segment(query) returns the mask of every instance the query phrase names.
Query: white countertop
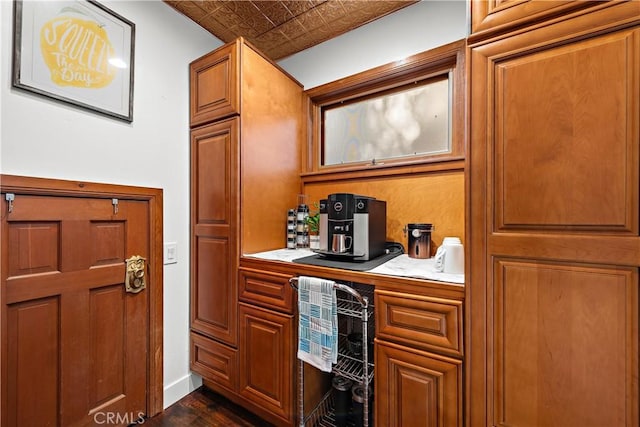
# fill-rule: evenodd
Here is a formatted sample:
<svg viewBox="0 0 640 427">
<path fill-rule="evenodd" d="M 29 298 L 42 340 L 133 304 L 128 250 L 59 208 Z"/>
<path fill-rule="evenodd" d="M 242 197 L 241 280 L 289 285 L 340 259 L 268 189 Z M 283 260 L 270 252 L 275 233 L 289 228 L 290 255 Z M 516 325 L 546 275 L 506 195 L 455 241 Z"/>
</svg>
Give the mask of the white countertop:
<svg viewBox="0 0 640 427">
<path fill-rule="evenodd" d="M 403 277 L 409 277 L 464 285 L 464 274 L 451 274 L 435 271 L 434 267 L 435 263 L 434 258 L 424 259 L 419 259 L 411 258 L 406 254 L 402 254 L 379 266 L 367 271 L 369 273 Z M 244 256 L 268 260 L 291 262 L 296 259 L 313 255 L 316 253 L 307 249 L 278 249 L 275 250 L 251 254 L 245 254 Z"/>
</svg>

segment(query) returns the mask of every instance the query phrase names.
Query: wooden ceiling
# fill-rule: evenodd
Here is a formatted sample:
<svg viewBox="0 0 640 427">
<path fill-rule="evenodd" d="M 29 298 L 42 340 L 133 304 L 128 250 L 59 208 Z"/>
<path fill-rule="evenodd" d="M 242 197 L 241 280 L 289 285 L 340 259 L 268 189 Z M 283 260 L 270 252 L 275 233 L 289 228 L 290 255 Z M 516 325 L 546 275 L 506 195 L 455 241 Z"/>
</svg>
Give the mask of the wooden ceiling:
<svg viewBox="0 0 640 427">
<path fill-rule="evenodd" d="M 420 0 L 294 0 L 284 1 L 242 0 L 238 1 L 226 0 L 163 0 L 168 4 L 207 30 L 225 43 L 241 36 L 251 43 L 272 60 L 278 60 L 340 35 L 412 4 Z"/>
</svg>

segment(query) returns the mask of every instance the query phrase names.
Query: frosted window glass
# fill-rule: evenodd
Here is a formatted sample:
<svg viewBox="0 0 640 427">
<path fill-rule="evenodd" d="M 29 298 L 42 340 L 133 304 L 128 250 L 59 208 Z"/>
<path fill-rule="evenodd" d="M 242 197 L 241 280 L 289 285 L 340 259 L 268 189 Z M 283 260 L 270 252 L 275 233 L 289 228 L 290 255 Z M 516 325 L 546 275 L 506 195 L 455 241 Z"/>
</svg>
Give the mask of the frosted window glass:
<svg viewBox="0 0 640 427">
<path fill-rule="evenodd" d="M 416 87 L 416 86 L 386 95 L 348 104 L 342 104 L 323 109 L 323 165 L 334 165 L 346 163 L 388 159 L 417 155 L 438 154 L 451 152 L 451 102 L 452 91 L 450 81 L 447 75 L 445 78 Z"/>
</svg>

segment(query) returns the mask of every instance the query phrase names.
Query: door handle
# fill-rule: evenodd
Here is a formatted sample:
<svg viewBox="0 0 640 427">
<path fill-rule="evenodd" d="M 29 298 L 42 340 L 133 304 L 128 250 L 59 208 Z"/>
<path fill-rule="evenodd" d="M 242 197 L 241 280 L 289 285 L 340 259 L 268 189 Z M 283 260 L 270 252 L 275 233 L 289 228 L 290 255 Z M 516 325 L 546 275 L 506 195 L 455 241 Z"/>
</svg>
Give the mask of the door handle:
<svg viewBox="0 0 640 427">
<path fill-rule="evenodd" d="M 133 256 L 126 260 L 126 267 L 125 288 L 127 292 L 134 293 L 138 293 L 146 288 L 145 272 L 146 266 L 146 259 L 140 256 Z"/>
</svg>

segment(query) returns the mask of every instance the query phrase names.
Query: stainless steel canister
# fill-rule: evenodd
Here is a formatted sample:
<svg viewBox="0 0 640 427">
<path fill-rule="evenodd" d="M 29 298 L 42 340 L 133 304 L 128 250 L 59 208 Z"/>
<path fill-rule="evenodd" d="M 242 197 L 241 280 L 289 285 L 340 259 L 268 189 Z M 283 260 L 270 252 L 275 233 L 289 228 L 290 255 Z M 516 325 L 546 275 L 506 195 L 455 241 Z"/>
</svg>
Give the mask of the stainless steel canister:
<svg viewBox="0 0 640 427">
<path fill-rule="evenodd" d="M 431 257 L 431 233 L 434 229 L 433 224 L 421 223 L 407 224 L 408 236 L 408 256 L 412 258 L 426 259 Z"/>
</svg>

